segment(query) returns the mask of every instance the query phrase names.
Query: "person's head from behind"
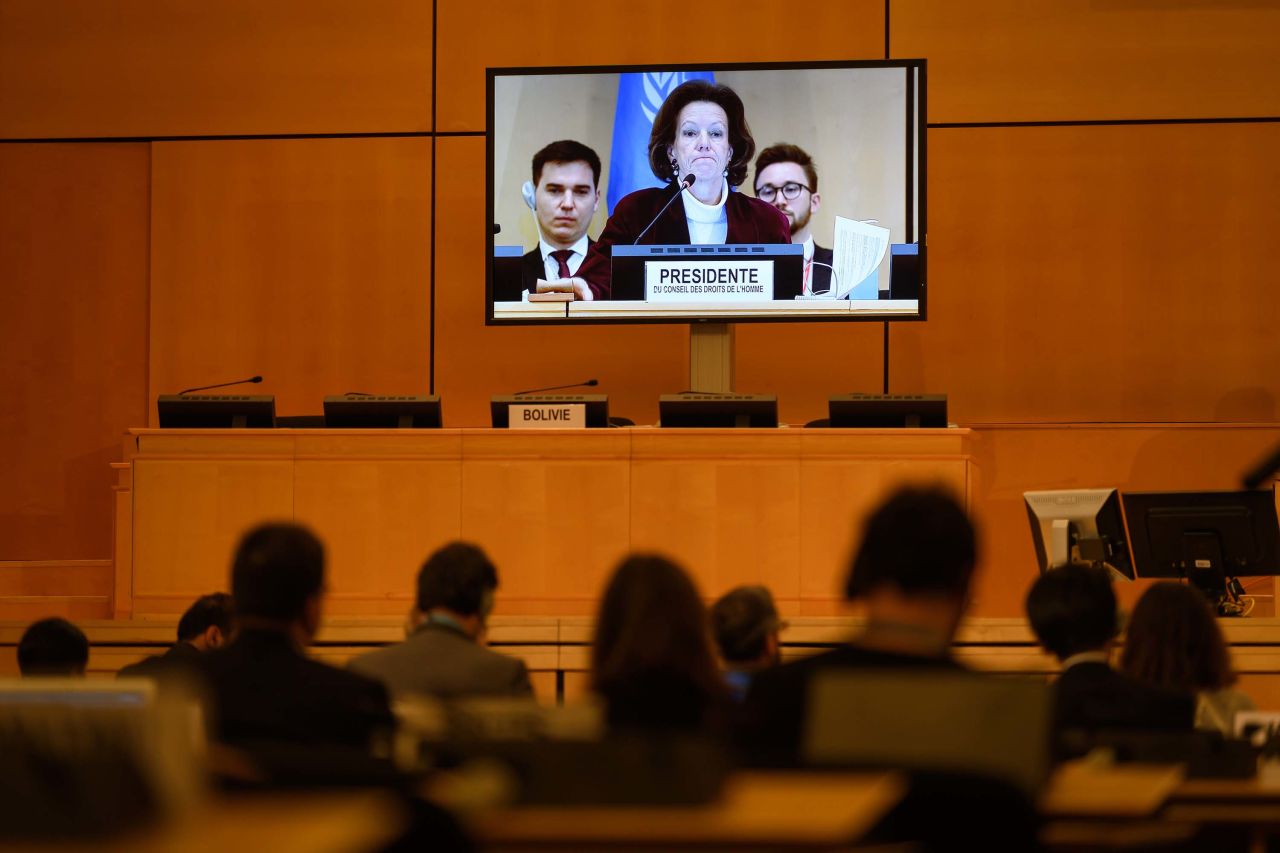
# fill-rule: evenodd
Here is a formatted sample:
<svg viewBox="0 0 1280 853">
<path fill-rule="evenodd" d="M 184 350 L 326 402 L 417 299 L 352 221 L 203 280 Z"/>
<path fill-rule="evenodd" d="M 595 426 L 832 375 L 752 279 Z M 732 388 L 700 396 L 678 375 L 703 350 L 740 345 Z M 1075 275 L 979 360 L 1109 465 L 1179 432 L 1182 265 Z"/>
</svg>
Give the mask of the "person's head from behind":
<svg viewBox="0 0 1280 853">
<path fill-rule="evenodd" d="M 291 523 L 268 523 L 252 529 L 240 540 L 233 562 L 231 584 L 238 622 L 244 628 L 275 628 L 292 632 L 300 640 L 309 640 L 319 628 L 324 590 L 324 549 L 319 540 L 307 528 Z"/>
<path fill-rule="evenodd" d="M 540 149 L 532 159 L 532 181 L 534 188 L 534 209 L 542 238 L 558 249 L 569 249 L 586 234 L 599 203 L 598 187 L 601 165 L 599 157 L 593 149 L 575 140 L 557 140 Z"/>
<path fill-rule="evenodd" d="M 775 206 L 787 217 L 794 242 L 803 242 L 810 237 L 809 226 L 812 214 L 818 211 L 821 201 L 818 191 L 818 178 L 812 157 L 800 147 L 792 144 L 779 143 L 762 150 L 756 160 L 754 190 L 757 197 Z"/>
<path fill-rule="evenodd" d="M 739 586 L 722 595 L 712 606 L 710 612 L 712 630 L 722 660 L 728 668 L 749 670 L 770 666 L 778 662 L 780 647 L 779 631 L 784 627 L 770 590 L 763 586 Z"/>
<path fill-rule="evenodd" d="M 498 581 L 496 567 L 482 549 L 472 543 L 452 542 L 440 548 L 428 557 L 418 573 L 416 608 L 421 617 L 430 618 L 432 614 L 444 615 L 461 626 L 469 636 L 478 637 L 483 630 L 493 608 Z"/>
<path fill-rule="evenodd" d="M 861 543 L 852 562 L 845 588 L 847 600 L 865 603 L 871 620 L 915 622 L 939 635 L 938 639 L 949 643 L 968 603 L 969 588 L 977 556 L 976 533 L 959 501 L 941 487 L 905 487 L 891 494 L 866 520 Z"/>
<path fill-rule="evenodd" d="M 1153 585 L 1141 596 L 1129 617 L 1121 660 L 1121 669 L 1133 678 L 1156 686 L 1189 693 L 1226 687 L 1235 682 L 1227 645 L 1208 600 L 1194 587 L 1175 582 L 1160 582 Z"/>
<path fill-rule="evenodd" d="M 702 192 L 719 193 L 724 175 L 732 187 L 745 183 L 755 148 L 741 99 L 729 86 L 701 80 L 690 80 L 680 85 L 669 94 L 655 116 L 648 145 L 650 169 L 660 181 L 678 180 L 691 173 L 697 177 L 692 191 L 701 196 Z"/>
<path fill-rule="evenodd" d="M 691 687 L 706 697 L 717 695 L 723 690 L 709 632 L 706 611 L 693 581 L 681 567 L 665 557 L 649 554 L 637 554 L 626 557 L 612 574 L 599 605 L 596 621 L 591 663 L 592 687 L 607 698 L 612 692 L 651 679 L 667 683 L 678 682 Z"/>
<path fill-rule="evenodd" d="M 17 656 L 20 673 L 25 677 L 60 676 L 84 676 L 89 654 L 89 643 L 83 632 L 75 625 L 63 618 L 54 617 L 40 620 L 31 624 L 21 636 L 17 650 Z"/>
<path fill-rule="evenodd" d="M 1118 630 L 1116 599 L 1108 569 L 1083 563 L 1072 563 L 1045 572 L 1036 579 L 1026 596 L 1025 609 L 1031 626 L 1041 645 L 1061 661 L 1081 653 L 1104 651 L 1108 649 Z"/>
<path fill-rule="evenodd" d="M 229 638 L 232 631 L 234 616 L 234 604 L 230 594 L 220 592 L 202 596 L 195 601 L 182 616 L 177 626 L 177 637 L 179 642 L 188 643 L 200 651 L 208 651 L 221 647 Z"/>
</svg>

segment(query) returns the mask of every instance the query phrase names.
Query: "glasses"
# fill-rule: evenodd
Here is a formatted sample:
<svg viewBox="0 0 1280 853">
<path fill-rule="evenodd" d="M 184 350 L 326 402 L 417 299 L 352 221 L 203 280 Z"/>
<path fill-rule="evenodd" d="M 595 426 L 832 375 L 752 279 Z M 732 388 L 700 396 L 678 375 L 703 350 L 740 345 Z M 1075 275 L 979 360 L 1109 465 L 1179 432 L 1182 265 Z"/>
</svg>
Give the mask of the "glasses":
<svg viewBox="0 0 1280 853">
<path fill-rule="evenodd" d="M 802 190 L 812 192 L 807 186 L 794 182 L 789 182 L 780 187 L 770 184 L 766 184 L 756 188 L 756 196 L 763 201 L 770 202 L 774 201 L 779 191 L 786 200 L 794 200 L 799 197 Z"/>
</svg>

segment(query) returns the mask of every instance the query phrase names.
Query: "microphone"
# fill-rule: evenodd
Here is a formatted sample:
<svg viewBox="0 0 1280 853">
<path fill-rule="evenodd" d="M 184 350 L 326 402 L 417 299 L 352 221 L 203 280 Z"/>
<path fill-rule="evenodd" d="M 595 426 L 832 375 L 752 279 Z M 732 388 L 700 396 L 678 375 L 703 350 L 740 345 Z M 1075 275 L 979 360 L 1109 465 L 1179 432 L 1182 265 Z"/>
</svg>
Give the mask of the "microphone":
<svg viewBox="0 0 1280 853">
<path fill-rule="evenodd" d="M 596 387 L 599 383 L 597 379 L 592 378 L 582 382 L 564 385 L 547 387 L 515 392 L 515 396 L 519 396 L 567 389 L 579 387 Z"/>
<path fill-rule="evenodd" d="M 244 384 L 254 384 L 261 383 L 264 378 L 260 375 L 256 375 L 249 378 L 223 383 L 195 387 L 186 389 L 179 392 L 179 395 L 184 395 L 195 392 L 208 390 Z"/>
<path fill-rule="evenodd" d="M 680 197 L 683 191 L 693 185 L 696 180 L 696 176 L 691 172 L 686 174 L 680 183 L 680 189 L 668 201 L 634 241 L 632 245 L 638 245 L 640 241 L 676 199 Z"/>
<path fill-rule="evenodd" d="M 1259 488 L 1264 481 L 1280 470 L 1280 448 L 1276 448 L 1266 459 L 1244 475 L 1243 482 L 1244 488 L 1250 490 Z"/>
</svg>

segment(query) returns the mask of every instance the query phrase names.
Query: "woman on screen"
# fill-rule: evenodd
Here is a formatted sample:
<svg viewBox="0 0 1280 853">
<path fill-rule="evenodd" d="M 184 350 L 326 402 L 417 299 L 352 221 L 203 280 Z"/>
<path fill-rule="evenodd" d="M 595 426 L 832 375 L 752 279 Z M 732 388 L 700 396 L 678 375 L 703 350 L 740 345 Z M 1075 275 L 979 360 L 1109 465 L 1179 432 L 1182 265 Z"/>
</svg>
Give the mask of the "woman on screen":
<svg viewBox="0 0 1280 853">
<path fill-rule="evenodd" d="M 1232 735 L 1235 713 L 1256 707 L 1247 695 L 1230 687 L 1236 680 L 1225 639 L 1205 596 L 1193 587 L 1174 582 L 1160 582 L 1151 586 L 1136 603 L 1128 625 L 1121 665 L 1127 675 L 1154 686 L 1191 694 L 1196 698 L 1195 726 L 1199 729 L 1215 730 Z"/>
<path fill-rule="evenodd" d="M 788 220 L 773 206 L 730 189 L 745 182 L 755 149 L 740 97 L 727 86 L 693 79 L 672 90 L 654 119 L 648 146 L 650 168 L 659 179 L 669 181 L 668 187 L 640 189 L 619 200 L 599 237 L 574 278 L 546 284 L 543 289 L 566 291 L 572 289 L 577 299 L 610 300 L 612 248 L 615 244 L 679 244 L 790 243 Z"/>
</svg>

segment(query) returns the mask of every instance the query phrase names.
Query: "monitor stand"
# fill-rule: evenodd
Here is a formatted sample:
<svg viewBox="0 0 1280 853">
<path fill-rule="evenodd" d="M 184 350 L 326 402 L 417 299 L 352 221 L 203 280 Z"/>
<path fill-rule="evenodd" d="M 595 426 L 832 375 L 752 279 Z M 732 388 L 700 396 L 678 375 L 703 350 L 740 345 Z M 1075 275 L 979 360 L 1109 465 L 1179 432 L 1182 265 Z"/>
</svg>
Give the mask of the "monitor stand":
<svg viewBox="0 0 1280 853">
<path fill-rule="evenodd" d="M 689 390 L 706 393 L 732 393 L 734 386 L 734 349 L 735 327 L 730 323 L 695 323 L 690 325 L 689 356 Z"/>
</svg>

